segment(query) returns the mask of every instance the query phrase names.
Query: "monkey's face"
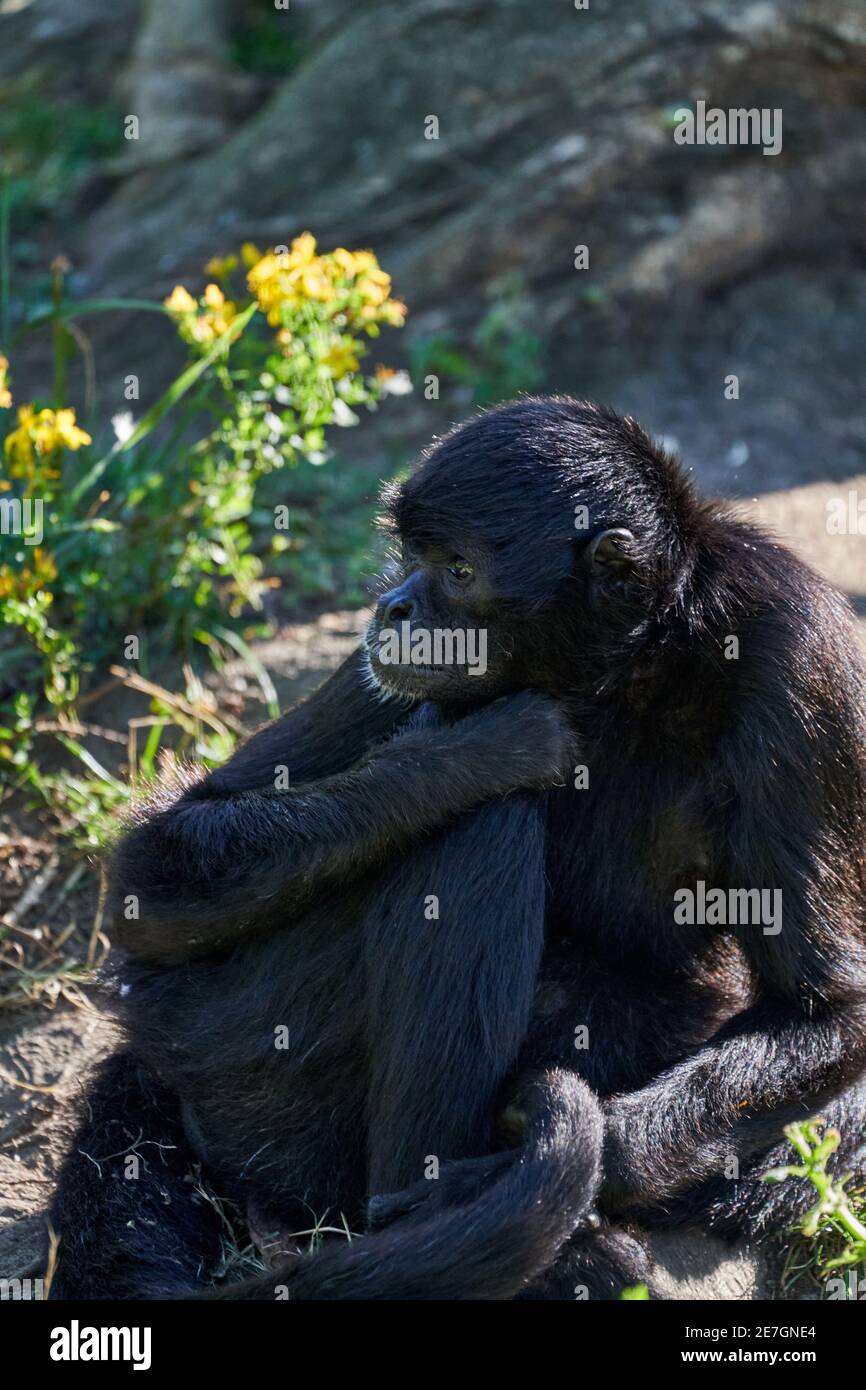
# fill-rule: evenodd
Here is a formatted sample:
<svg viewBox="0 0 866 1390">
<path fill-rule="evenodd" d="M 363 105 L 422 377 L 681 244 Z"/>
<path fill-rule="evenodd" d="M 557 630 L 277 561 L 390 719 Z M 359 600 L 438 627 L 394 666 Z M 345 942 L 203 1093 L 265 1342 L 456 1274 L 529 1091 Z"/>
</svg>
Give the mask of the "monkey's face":
<svg viewBox="0 0 866 1390">
<path fill-rule="evenodd" d="M 481 545 L 462 541 L 459 546 L 447 543 L 425 544 L 407 537 L 401 540 L 400 555 L 389 568 L 387 590 L 381 595 L 366 636 L 371 674 L 385 690 L 411 698 L 470 704 L 486 701 L 521 685 L 517 640 L 497 593 L 492 558 Z"/>
<path fill-rule="evenodd" d="M 475 704 L 526 686 L 560 696 L 582 687 L 595 689 L 628 660 L 628 638 L 660 603 L 665 584 L 672 592 L 682 554 L 672 517 L 688 486 L 642 432 L 591 406 L 561 399 L 518 403 L 484 414 L 455 430 L 426 455 L 405 482 L 385 491 L 385 523 L 397 542 L 393 571 L 367 634 L 371 674 L 386 690 L 416 699 Z"/>
</svg>

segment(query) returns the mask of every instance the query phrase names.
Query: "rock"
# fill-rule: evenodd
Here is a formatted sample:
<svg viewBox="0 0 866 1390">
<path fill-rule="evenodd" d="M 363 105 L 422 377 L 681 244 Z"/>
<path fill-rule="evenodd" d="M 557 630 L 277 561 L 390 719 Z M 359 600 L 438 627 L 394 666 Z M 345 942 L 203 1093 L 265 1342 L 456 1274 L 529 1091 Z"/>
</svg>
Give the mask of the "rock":
<svg viewBox="0 0 866 1390">
<path fill-rule="evenodd" d="M 866 287 L 862 207 L 866 191 L 866 12 L 858 0 L 832 0 L 817 9 L 807 0 L 656 0 L 594 0 L 587 12 L 556 5 L 543 18 L 522 0 L 418 0 L 308 3 L 273 16 L 304 36 L 305 55 L 255 112 L 218 137 L 222 113 L 200 138 L 216 147 L 144 168 L 120 181 L 88 217 L 71 252 L 80 293 L 163 296 L 178 279 L 200 286 L 203 262 L 247 239 L 273 245 L 310 227 L 324 244 L 373 245 L 411 309 L 406 332 L 382 338 L 385 361 L 445 330 L 466 337 L 475 329 L 503 272 L 519 273 L 533 331 L 547 353 L 548 386 L 606 400 L 681 441 L 688 461 L 708 488 L 744 493 L 863 470 L 861 323 Z M 118 373 L 104 385 L 108 401 L 121 397 L 121 375 L 134 372 L 148 403 L 183 362 L 169 326 L 157 318 L 90 320 L 100 370 Z M 684 146 L 673 140 L 674 112 L 700 99 L 727 108 L 766 106 L 783 110 L 782 153 L 766 158 L 758 147 Z M 409 414 L 402 403 L 382 411 L 372 432 L 354 431 L 349 447 L 380 455 L 390 415 L 402 412 L 404 455 L 470 405 L 456 395 Z M 733 372 L 741 383 L 735 403 L 724 396 L 724 380 Z M 188 138 L 179 127 L 164 136 L 168 152 Z M 589 250 L 589 270 L 574 269 L 576 246 Z M 734 470 L 727 461 L 735 444 L 745 462 Z"/>
<path fill-rule="evenodd" d="M 699 1230 L 653 1232 L 651 1246 L 656 1262 L 656 1285 L 661 1296 L 667 1300 L 770 1300 L 778 1298 L 778 1258 L 772 1246 L 751 1247 L 744 1243 L 732 1243 L 710 1236 Z"/>
<path fill-rule="evenodd" d="M 128 141 L 124 161 L 131 172 L 149 164 L 167 163 L 218 144 L 226 134 L 228 118 L 226 96 L 230 77 L 223 57 L 227 36 L 228 13 L 224 0 L 185 0 L 181 6 L 174 0 L 145 0 L 142 19 L 136 37 L 131 62 L 122 79 L 129 111 L 136 121 L 136 136 Z"/>
<path fill-rule="evenodd" d="M 52 0 L 8 0 L 0 5 L 0 76 L 12 85 L 4 91 L 3 105 L 13 107 L 19 82 L 46 102 L 57 96 L 73 97 L 81 104 L 103 105 L 113 85 L 114 76 L 132 41 L 142 0 L 75 0 L 75 4 L 59 5 Z"/>
<path fill-rule="evenodd" d="M 866 121 L 858 95 L 866 60 L 866 17 L 855 0 L 823 6 L 817 15 L 808 0 L 682 4 L 660 0 L 650 10 L 636 0 L 596 1 L 588 12 L 557 5 L 544 21 L 520 0 L 490 6 L 474 0 L 410 0 L 398 7 L 380 1 L 360 7 L 334 3 L 310 34 L 311 52 L 264 106 L 217 150 L 187 168 L 180 183 L 171 173 L 120 193 L 92 222 L 87 237 L 104 287 L 138 291 L 150 280 L 168 246 L 190 265 L 220 248 L 213 242 L 248 236 L 282 242 L 309 225 L 326 241 L 373 242 L 419 309 L 478 290 L 497 275 L 518 266 L 544 309 L 556 282 L 571 281 L 570 311 L 578 310 L 584 283 L 571 267 L 576 242 L 590 246 L 593 285 L 627 301 L 711 289 L 730 283 L 782 241 L 789 247 L 822 232 L 861 243 L 854 193 L 863 185 Z M 684 147 L 673 141 L 672 112 L 702 96 L 719 106 L 781 106 L 785 117 L 783 153 L 769 160 L 756 148 Z M 135 222 L 137 255 L 130 258 L 125 232 Z M 438 118 L 438 139 L 424 138 L 429 115 Z M 556 323 L 566 310 L 558 298 L 549 317 Z"/>
</svg>

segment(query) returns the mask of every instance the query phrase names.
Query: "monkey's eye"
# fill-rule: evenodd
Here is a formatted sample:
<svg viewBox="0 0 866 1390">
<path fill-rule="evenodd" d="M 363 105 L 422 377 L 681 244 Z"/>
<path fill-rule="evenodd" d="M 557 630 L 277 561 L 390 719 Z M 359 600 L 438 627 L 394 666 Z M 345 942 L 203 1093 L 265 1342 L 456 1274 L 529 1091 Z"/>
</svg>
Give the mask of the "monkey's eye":
<svg viewBox="0 0 866 1390">
<path fill-rule="evenodd" d="M 459 557 L 454 557 L 448 568 L 448 572 L 456 579 L 462 582 L 466 582 L 473 578 L 474 574 L 473 567 L 466 561 Z"/>
</svg>

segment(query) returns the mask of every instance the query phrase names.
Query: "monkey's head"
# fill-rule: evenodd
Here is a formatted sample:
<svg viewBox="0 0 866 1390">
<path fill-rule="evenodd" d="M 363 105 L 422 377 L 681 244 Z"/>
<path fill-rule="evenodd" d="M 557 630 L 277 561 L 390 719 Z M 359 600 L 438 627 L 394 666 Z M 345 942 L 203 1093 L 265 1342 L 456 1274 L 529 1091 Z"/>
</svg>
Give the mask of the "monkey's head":
<svg viewBox="0 0 866 1390">
<path fill-rule="evenodd" d="M 395 538 L 394 562 L 367 633 L 370 668 L 375 680 L 390 693 L 445 703 L 479 703 L 526 686 L 562 696 L 600 678 L 631 637 L 676 608 L 693 562 L 691 550 L 700 508 L 678 466 L 635 423 L 601 407 L 565 398 L 523 400 L 485 413 L 449 433 L 429 450 L 406 481 L 385 490 L 383 523 Z"/>
</svg>

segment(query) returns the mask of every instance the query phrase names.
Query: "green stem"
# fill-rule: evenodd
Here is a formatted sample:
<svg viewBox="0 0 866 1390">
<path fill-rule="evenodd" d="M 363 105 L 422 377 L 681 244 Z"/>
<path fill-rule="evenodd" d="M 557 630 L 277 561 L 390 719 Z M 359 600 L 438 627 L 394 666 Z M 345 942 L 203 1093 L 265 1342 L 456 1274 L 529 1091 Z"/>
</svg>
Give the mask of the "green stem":
<svg viewBox="0 0 866 1390">
<path fill-rule="evenodd" d="M 258 306 L 254 300 L 232 323 L 226 332 L 214 342 L 207 354 L 186 369 L 142 418 L 129 438 L 117 442 L 104 456 L 95 463 L 69 494 L 69 505 L 74 506 L 88 490 L 96 484 L 114 459 L 141 442 L 169 412 L 213 363 L 241 334 L 257 310 Z"/>
<path fill-rule="evenodd" d="M 10 177 L 7 169 L 3 168 L 0 172 L 0 349 L 8 345 L 10 290 Z"/>
<path fill-rule="evenodd" d="M 108 299 L 76 302 L 65 306 L 59 314 L 55 309 L 38 314 L 26 322 L 15 335 L 15 342 L 30 332 L 58 320 L 75 319 L 99 313 L 130 310 L 155 312 L 168 318 L 168 312 L 162 303 L 141 299 L 110 298 Z"/>
<path fill-rule="evenodd" d="M 58 256 L 52 262 L 52 342 L 54 361 L 54 410 L 63 408 L 66 398 L 66 389 L 67 335 L 62 321 L 64 274 L 69 262 Z"/>
<path fill-rule="evenodd" d="M 866 1246 L 866 1225 L 855 1216 L 846 1202 L 842 1201 L 832 1214 L 850 1237 Z"/>
</svg>

